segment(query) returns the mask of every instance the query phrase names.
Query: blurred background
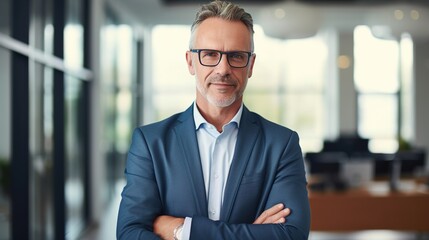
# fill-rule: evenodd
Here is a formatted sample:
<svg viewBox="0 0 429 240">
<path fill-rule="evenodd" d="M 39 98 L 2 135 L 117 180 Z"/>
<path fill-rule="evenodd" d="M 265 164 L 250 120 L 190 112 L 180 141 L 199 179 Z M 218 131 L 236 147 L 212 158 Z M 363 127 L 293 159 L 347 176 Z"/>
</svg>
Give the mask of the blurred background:
<svg viewBox="0 0 429 240">
<path fill-rule="evenodd" d="M 115 239 L 116 219 L 121 190 L 124 185 L 123 173 L 132 130 L 137 126 L 157 121 L 190 106 L 195 96 L 194 78 L 187 71 L 185 59 L 190 33 L 190 25 L 202 0 L 0 0 L 0 239 Z M 429 3 L 424 0 L 242 0 L 237 2 L 254 16 L 256 65 L 245 94 L 245 104 L 252 110 L 275 122 L 298 131 L 305 159 L 312 215 L 311 239 L 429 239 L 429 203 L 427 150 L 429 146 L 429 26 Z"/>
</svg>

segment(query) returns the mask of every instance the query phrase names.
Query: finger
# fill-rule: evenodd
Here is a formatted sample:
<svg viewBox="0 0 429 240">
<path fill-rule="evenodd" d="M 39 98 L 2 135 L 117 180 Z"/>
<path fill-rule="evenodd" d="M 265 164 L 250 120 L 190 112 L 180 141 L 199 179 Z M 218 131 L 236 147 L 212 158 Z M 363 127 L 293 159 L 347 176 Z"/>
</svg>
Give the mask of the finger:
<svg viewBox="0 0 429 240">
<path fill-rule="evenodd" d="M 278 224 L 285 223 L 286 222 L 286 218 L 280 218 L 279 220 L 274 223 Z"/>
<path fill-rule="evenodd" d="M 276 213 L 280 211 L 284 208 L 283 204 L 277 204 L 275 205 L 269 209 L 265 210 L 255 221 L 254 223 L 256 224 L 260 224 L 264 222 L 267 218 Z"/>
<path fill-rule="evenodd" d="M 280 212 L 284 209 L 284 205 L 281 203 L 279 204 L 277 204 L 270 208 L 264 211 L 254 222 L 254 224 L 260 224 L 264 222 L 268 218 Z"/>
<path fill-rule="evenodd" d="M 287 219 L 285 219 L 291 212 L 289 208 L 286 208 L 281 211 L 265 219 L 262 223 L 262 224 L 279 223 L 279 220 L 281 224 L 283 222 Z"/>
</svg>

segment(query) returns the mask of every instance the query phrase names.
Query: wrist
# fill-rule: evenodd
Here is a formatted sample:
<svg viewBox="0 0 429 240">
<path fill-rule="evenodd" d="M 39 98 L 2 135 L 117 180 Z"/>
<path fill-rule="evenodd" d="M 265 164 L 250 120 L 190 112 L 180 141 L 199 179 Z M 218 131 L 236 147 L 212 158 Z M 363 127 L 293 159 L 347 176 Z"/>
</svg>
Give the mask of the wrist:
<svg viewBox="0 0 429 240">
<path fill-rule="evenodd" d="M 182 223 L 176 227 L 173 231 L 173 239 L 176 240 L 181 240 L 182 238 L 183 225 L 185 224 Z"/>
</svg>

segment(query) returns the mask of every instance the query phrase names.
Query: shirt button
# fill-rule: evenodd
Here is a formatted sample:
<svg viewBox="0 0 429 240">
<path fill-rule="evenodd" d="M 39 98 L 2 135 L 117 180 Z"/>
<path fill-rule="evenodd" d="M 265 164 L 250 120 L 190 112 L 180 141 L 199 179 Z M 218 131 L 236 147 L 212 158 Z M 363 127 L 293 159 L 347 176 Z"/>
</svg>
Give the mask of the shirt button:
<svg viewBox="0 0 429 240">
<path fill-rule="evenodd" d="M 218 179 L 219 177 L 218 173 L 217 175 L 216 173 L 214 176 L 215 179 Z"/>
</svg>

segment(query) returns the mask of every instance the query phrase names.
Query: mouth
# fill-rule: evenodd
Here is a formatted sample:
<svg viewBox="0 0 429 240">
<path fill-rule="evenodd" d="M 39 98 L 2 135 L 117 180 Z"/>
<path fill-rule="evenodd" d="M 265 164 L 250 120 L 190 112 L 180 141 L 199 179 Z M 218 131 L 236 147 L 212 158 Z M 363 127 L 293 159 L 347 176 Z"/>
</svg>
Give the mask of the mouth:
<svg viewBox="0 0 429 240">
<path fill-rule="evenodd" d="M 231 87 L 236 85 L 232 83 L 222 82 L 211 82 L 210 85 L 212 85 L 222 87 Z"/>
<path fill-rule="evenodd" d="M 208 79 L 208 82 L 207 87 L 211 87 L 216 91 L 219 93 L 224 93 L 224 94 L 234 90 L 237 86 L 237 81 L 234 81 L 236 80 L 230 78 L 230 76 L 221 76 L 217 75 L 213 77 Z"/>
<path fill-rule="evenodd" d="M 213 82 L 208 85 L 212 87 L 218 92 L 221 93 L 227 93 L 235 89 L 235 84 L 231 83 L 223 82 Z"/>
</svg>

